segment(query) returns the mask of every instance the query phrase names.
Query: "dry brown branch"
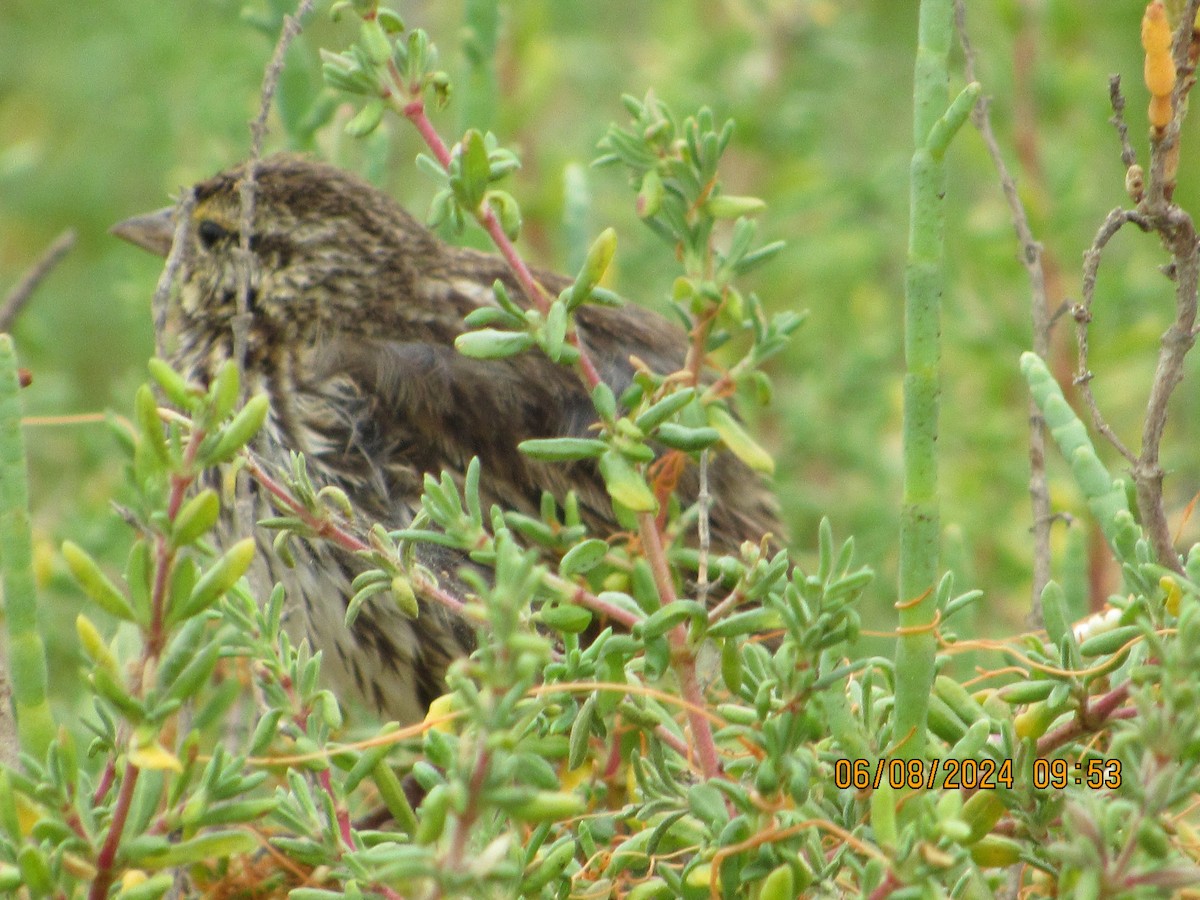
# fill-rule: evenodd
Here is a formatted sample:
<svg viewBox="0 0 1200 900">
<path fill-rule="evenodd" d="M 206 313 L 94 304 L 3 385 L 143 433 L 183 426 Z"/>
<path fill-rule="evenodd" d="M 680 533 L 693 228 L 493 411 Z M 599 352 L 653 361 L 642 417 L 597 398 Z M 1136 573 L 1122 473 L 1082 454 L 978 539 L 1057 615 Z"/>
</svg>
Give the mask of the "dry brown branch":
<svg viewBox="0 0 1200 900">
<path fill-rule="evenodd" d="M 313 8 L 315 0 L 299 0 L 295 14 L 284 17 L 280 34 L 264 73 L 258 113 L 249 124 L 251 137 L 250 153 L 239 188 L 241 206 L 239 251 L 237 255 L 240 261 L 239 286 L 232 326 L 234 358 L 240 375 L 244 375 L 248 331 L 252 322 L 249 309 L 250 291 L 251 241 L 255 216 L 257 167 L 262 154 L 268 127 L 267 123 L 278 83 L 284 67 L 287 51 L 301 30 L 301 21 Z M 240 480 L 236 493 L 236 519 L 239 533 L 248 533 L 253 524 L 252 502 L 247 483 Z M 245 398 L 245 379 L 242 378 L 243 401 Z"/>
<path fill-rule="evenodd" d="M 1197 292 L 1200 282 L 1200 247 L 1192 217 L 1172 202 L 1182 120 L 1186 112 L 1186 99 L 1195 82 L 1194 71 L 1195 36 L 1192 25 L 1200 8 L 1200 0 L 1188 0 L 1171 45 L 1176 77 L 1171 95 L 1172 116 L 1166 127 L 1153 127 L 1150 132 L 1150 162 L 1145 184 L 1133 184 L 1127 173 L 1127 187 L 1137 203 L 1137 210 L 1115 209 L 1109 214 L 1085 256 L 1081 302 L 1072 310 L 1076 320 L 1079 361 L 1076 382 L 1091 412 L 1094 425 L 1130 463 L 1142 526 L 1160 564 L 1181 572 L 1182 565 L 1172 539 L 1163 502 L 1160 448 L 1167 421 L 1170 398 L 1182 380 L 1184 361 L 1196 340 Z M 1175 284 L 1175 318 L 1161 338 L 1157 364 L 1148 397 L 1139 453 L 1135 455 L 1104 421 L 1090 387 L 1092 375 L 1088 368 L 1088 327 L 1091 322 L 1096 279 L 1104 248 L 1128 221 L 1157 234 L 1172 260 L 1166 271 Z M 1118 78 L 1110 79 L 1110 95 L 1124 162 L 1130 172 L 1135 160 L 1124 120 L 1124 102 Z"/>
<path fill-rule="evenodd" d="M 194 191 L 189 188 L 180 190 L 174 214 L 175 229 L 170 250 L 167 256 L 163 271 L 158 279 L 152 301 L 152 312 L 155 329 L 155 353 L 161 358 L 168 358 L 165 344 L 170 293 L 179 269 L 185 260 L 187 250 L 186 233 L 195 204 Z"/>
<path fill-rule="evenodd" d="M 972 121 L 980 135 L 996 169 L 1020 247 L 1018 256 L 1029 277 L 1033 351 L 1044 359 L 1049 356 L 1051 322 L 1046 294 L 1046 281 L 1042 261 L 1042 245 L 1034 236 L 1014 178 L 1008 168 L 991 124 L 988 96 L 982 95 L 973 110 Z M 1050 533 L 1053 520 L 1045 466 L 1045 420 L 1031 396 L 1029 403 L 1030 437 L 1029 441 L 1030 473 L 1029 489 L 1032 509 L 1034 544 L 1031 615 L 1040 622 L 1040 596 L 1051 575 Z M 965 22 L 965 5 L 963 0 L 955 0 L 955 25 L 965 58 L 965 74 L 968 82 L 978 81 L 975 50 L 970 41 Z"/>
<path fill-rule="evenodd" d="M 74 246 L 77 236 L 72 228 L 62 233 L 52 242 L 35 262 L 28 268 L 0 306 L 0 332 L 9 331 L 13 323 L 38 286 L 69 251 Z"/>
<path fill-rule="evenodd" d="M 1123 164 L 1128 168 L 1136 164 L 1136 153 L 1130 141 L 1127 125 L 1124 118 L 1125 102 L 1121 89 L 1121 77 L 1118 73 L 1110 76 L 1109 87 L 1110 103 L 1113 110 L 1113 115 L 1109 120 L 1116 128 L 1121 147 L 1121 156 Z"/>
<path fill-rule="evenodd" d="M 1136 221 L 1144 226 L 1135 212 L 1118 207 L 1109 213 L 1089 248 L 1085 253 L 1081 295 L 1081 301 L 1072 307 L 1071 312 L 1076 324 L 1076 332 L 1078 351 L 1078 366 L 1074 382 L 1090 412 L 1094 426 L 1118 451 L 1132 466 L 1136 461 L 1136 456 L 1123 442 L 1103 417 L 1091 388 L 1091 382 L 1094 376 L 1088 367 L 1089 351 L 1088 327 L 1092 319 L 1092 311 L 1099 266 L 1102 260 L 1104 249 L 1121 228 L 1130 221 Z"/>
<path fill-rule="evenodd" d="M 251 150 L 239 188 L 241 204 L 240 239 L 240 254 L 242 265 L 237 302 L 237 309 L 233 322 L 234 355 L 240 371 L 244 370 L 247 334 L 250 322 L 249 305 L 249 275 L 250 245 L 255 214 L 257 166 L 262 154 L 263 146 L 268 129 L 267 122 L 288 49 L 301 30 L 301 21 L 313 8 L 315 0 L 300 0 L 294 15 L 285 16 L 280 35 L 264 74 L 258 113 L 250 123 Z"/>
</svg>

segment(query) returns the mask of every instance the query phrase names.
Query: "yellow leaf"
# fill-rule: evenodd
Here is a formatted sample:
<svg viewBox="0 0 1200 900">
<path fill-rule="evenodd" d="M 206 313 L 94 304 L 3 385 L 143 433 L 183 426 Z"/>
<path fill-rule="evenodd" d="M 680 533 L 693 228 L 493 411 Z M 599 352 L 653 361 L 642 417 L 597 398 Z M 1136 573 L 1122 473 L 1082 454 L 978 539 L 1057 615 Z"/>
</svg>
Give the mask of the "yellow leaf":
<svg viewBox="0 0 1200 900">
<path fill-rule="evenodd" d="M 718 432 L 727 448 L 739 459 L 753 470 L 767 474 L 774 473 L 775 464 L 769 453 L 752 439 L 745 430 L 723 406 L 713 404 L 707 408 L 708 424 Z"/>
<path fill-rule="evenodd" d="M 142 746 L 130 748 L 129 761 L 139 768 L 151 770 L 170 770 L 178 772 L 182 772 L 182 765 L 176 756 L 168 751 L 159 742 L 155 741 Z"/>
</svg>

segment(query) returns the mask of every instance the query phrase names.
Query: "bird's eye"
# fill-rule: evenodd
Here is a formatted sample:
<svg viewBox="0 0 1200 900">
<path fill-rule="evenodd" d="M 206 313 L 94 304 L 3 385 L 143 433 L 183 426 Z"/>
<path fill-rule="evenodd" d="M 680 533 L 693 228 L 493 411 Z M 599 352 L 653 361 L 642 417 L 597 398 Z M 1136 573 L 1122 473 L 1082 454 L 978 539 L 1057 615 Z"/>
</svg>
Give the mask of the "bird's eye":
<svg viewBox="0 0 1200 900">
<path fill-rule="evenodd" d="M 197 231 L 200 242 L 205 249 L 210 250 L 218 243 L 230 236 L 231 232 L 214 221 L 208 219 L 200 220 Z"/>
</svg>

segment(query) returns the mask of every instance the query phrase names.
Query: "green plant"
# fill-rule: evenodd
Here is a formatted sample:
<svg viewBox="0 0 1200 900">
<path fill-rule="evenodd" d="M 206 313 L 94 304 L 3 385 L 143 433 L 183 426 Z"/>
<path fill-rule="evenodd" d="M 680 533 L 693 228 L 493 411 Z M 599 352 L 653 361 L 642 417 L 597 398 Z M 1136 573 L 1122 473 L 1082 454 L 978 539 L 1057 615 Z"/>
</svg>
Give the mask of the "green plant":
<svg viewBox="0 0 1200 900">
<path fill-rule="evenodd" d="M 590 388 L 601 425 L 592 439 L 532 441 L 523 449 L 544 460 L 596 459 L 635 541 L 606 543 L 587 535 L 574 499 L 544 501 L 537 515 L 483 508 L 477 464 L 460 484 L 430 477 L 414 527 L 361 540 L 342 527 L 338 499 L 310 482 L 299 458 L 287 480 L 272 480 L 243 449 L 262 417 L 261 401 L 239 405 L 235 366 L 203 390 L 153 361 L 153 383 L 137 393 L 133 431 L 119 430 L 128 455 L 134 540 L 123 582 L 73 544 L 63 554 L 92 605 L 76 626 L 95 703 L 89 760 L 67 730 L 27 738 L 20 768 L 0 773 L 0 888 L 36 895 L 159 897 L 176 888 L 295 896 L 586 897 L 996 896 L 1017 865 L 1022 888 L 1035 895 L 1155 896 L 1200 880 L 1187 812 L 1200 790 L 1194 681 L 1200 635 L 1200 551 L 1179 558 L 1162 536 L 1163 496 L 1154 494 L 1157 442 L 1134 459 L 1140 523 L 1044 360 L 1026 353 L 1020 364 L 1031 394 L 1122 571 L 1123 589 L 1106 614 L 1073 625 L 1068 597 L 1079 585 L 1049 581 L 1039 593 L 1046 630 L 996 645 L 1006 662 L 969 686 L 949 674 L 962 614 L 980 593 L 956 594 L 954 576 L 938 574 L 936 505 L 948 492 L 933 479 L 934 417 L 909 416 L 901 627 L 898 660 L 850 655 L 871 573 L 822 521 L 810 563 L 749 543 L 734 557 L 707 552 L 704 501 L 682 510 L 653 460 L 672 453 L 704 455 L 722 444 L 756 467 L 771 462 L 725 403 L 735 387 L 765 395 L 770 384 L 759 368 L 800 324 L 795 314 L 770 315 L 739 278 L 778 249 L 755 244 L 756 199 L 721 193 L 718 165 L 732 132 L 707 112 L 679 118 L 657 97 L 625 100 L 631 121 L 605 136 L 602 159 L 629 172 L 639 214 L 682 263 L 671 294 L 693 339 L 682 373 L 642 372 L 622 398 L 605 389 L 572 337 L 571 317 L 584 303 L 613 302 L 601 283 L 615 252 L 611 230 L 591 241 L 571 288 L 547 297 L 514 247 L 523 217 L 501 183 L 518 159 L 489 134 L 470 129 L 451 147 L 437 135 L 424 106 L 448 90 L 427 37 L 367 0 L 340 5 L 360 18 L 359 41 L 326 59 L 331 83 L 365 98 L 349 127 L 358 134 L 380 124 L 390 104 L 416 127 L 431 152 L 419 165 L 438 182 L 432 215 L 449 226 L 478 221 L 510 262 L 537 309 L 527 313 L 498 290 L 495 306 L 474 317 L 459 349 L 481 356 L 540 351 L 574 369 Z M 237 578 L 252 561 L 249 541 L 215 559 L 206 537 L 229 493 L 219 473 L 234 470 L 277 498 L 279 537 L 324 535 L 362 552 L 373 564 L 356 597 L 411 589 L 406 547 L 416 539 L 446 543 L 472 555 L 471 596 L 463 610 L 485 637 L 477 654 L 452 668 L 448 692 L 419 728 L 385 727 L 365 739 L 318 681 L 319 662 L 284 633 L 284 597 L 252 598 Z M 931 97 L 918 116 L 914 219 L 937 207 L 940 156 L 978 94 L 971 85 L 947 108 L 948 3 L 923 4 Z M 936 212 L 913 235 L 910 404 L 927 411 L 937 400 L 939 226 Z M 1149 202 L 1109 221 L 1159 228 L 1185 275 L 1195 249 L 1171 241 L 1186 231 L 1167 190 L 1166 163 L 1185 104 L 1181 81 L 1169 100 L 1175 120 L 1153 132 Z M 471 4 L 479 24 L 472 67 L 486 83 L 495 7 Z M 1169 377 L 1151 392 L 1164 404 L 1185 340 L 1173 338 L 1164 351 Z M 1181 309 L 1195 298 L 1190 275 L 1175 284 Z M 102 637 L 101 612 L 123 623 L 114 640 Z M 724 368 L 706 381 L 706 361 L 719 349 Z M 1193 22 L 1200 2 L 1191 0 L 1174 21 Z M 16 458 L 1 473 L 13 485 L 23 464 Z M 1182 27 L 1174 49 L 1184 53 L 1192 30 Z"/>
</svg>

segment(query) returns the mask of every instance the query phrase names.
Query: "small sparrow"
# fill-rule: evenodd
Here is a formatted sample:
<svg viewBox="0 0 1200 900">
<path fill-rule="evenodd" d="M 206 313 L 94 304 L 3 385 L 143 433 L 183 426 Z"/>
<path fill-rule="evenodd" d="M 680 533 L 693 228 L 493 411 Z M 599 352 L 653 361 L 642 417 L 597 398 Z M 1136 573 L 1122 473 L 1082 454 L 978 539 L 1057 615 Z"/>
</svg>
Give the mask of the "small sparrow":
<svg viewBox="0 0 1200 900">
<path fill-rule="evenodd" d="M 465 357 L 454 348 L 469 312 L 496 303 L 492 285 L 501 280 L 517 303 L 528 302 L 501 257 L 447 245 L 380 191 L 346 172 L 293 155 L 275 155 L 256 166 L 256 203 L 251 247 L 244 381 L 247 391 L 269 397 L 270 415 L 252 450 L 266 471 L 289 472 L 291 452 L 303 453 L 314 485 L 341 487 L 362 522 L 407 527 L 419 509 L 424 475 L 448 472 L 460 483 L 471 457 L 481 460 L 481 501 L 536 516 L 544 490 L 561 502 L 573 490 L 589 533 L 608 540 L 622 531 L 594 462 L 548 463 L 530 458 L 516 449 L 524 439 L 591 435 L 596 413 L 578 374 L 534 349 L 498 361 Z M 418 598 L 420 615 L 409 619 L 386 593 L 368 601 L 350 627 L 343 622 L 353 580 L 366 563 L 327 540 L 303 540 L 293 568 L 272 552 L 272 534 L 260 529 L 258 559 L 250 580 L 263 597 L 279 581 L 314 648 L 324 651 L 324 673 L 342 699 L 360 698 L 381 717 L 407 723 L 420 719 L 433 699 L 443 692 L 446 667 L 475 646 L 473 628 L 443 605 Z M 186 377 L 206 385 L 234 353 L 232 326 L 238 302 L 242 167 L 198 183 L 186 235 L 172 362 Z M 618 397 L 632 382 L 635 357 L 659 373 L 674 372 L 684 364 L 688 336 L 673 323 L 639 306 L 582 306 L 575 317 L 580 338 L 602 378 Z M 735 553 L 743 541 L 782 535 L 773 497 L 761 478 L 728 452 L 719 452 L 708 467 L 712 552 Z M 176 232 L 173 208 L 120 222 L 113 233 L 164 257 Z M 441 547 L 420 545 L 417 560 L 461 589 L 454 573 L 466 560 Z M 690 461 L 678 478 L 677 492 L 684 505 L 696 502 L 699 467 Z M 570 284 L 570 279 L 541 270 L 534 274 L 553 296 Z M 240 538 L 232 514 L 224 514 L 216 539 L 226 545 Z M 256 519 L 275 514 L 264 491 L 253 491 Z"/>
</svg>

